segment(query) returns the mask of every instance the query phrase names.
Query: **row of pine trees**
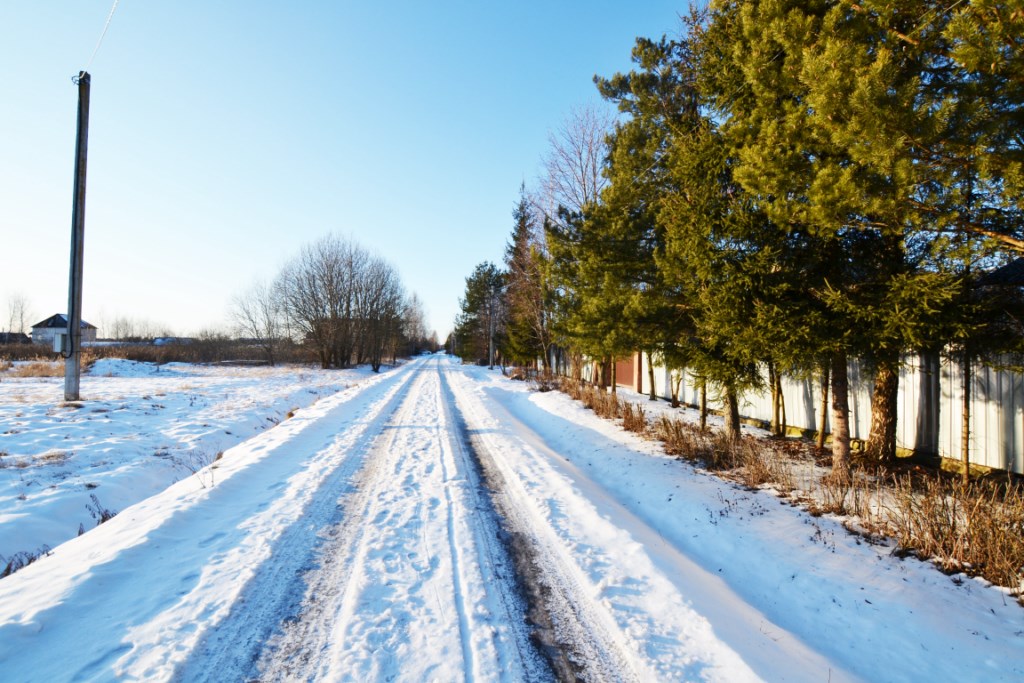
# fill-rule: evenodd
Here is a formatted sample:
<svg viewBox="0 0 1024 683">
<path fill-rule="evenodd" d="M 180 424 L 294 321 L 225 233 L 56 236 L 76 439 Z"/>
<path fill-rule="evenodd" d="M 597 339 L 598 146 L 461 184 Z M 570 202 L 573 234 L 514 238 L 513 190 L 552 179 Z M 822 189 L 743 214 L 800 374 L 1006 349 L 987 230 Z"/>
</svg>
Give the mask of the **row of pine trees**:
<svg viewBox="0 0 1024 683">
<path fill-rule="evenodd" d="M 597 109 L 578 112 L 552 140 L 546 175 L 533 193 L 522 189 L 503 269 L 484 263 L 470 276 L 453 340 L 465 358 L 495 343 L 499 357 L 523 363 L 541 358 L 545 371 L 565 359 L 607 361 L 641 351 L 656 362 L 695 374 L 721 402 L 729 434 L 739 437 L 739 397 L 749 389 L 778 391 L 782 375 L 817 376 L 830 399 L 833 472 L 848 477 L 851 463 L 847 368 L 853 358 L 867 365 L 873 377 L 872 420 L 865 456 L 882 464 L 895 458 L 899 366 L 909 353 L 943 353 L 962 367 L 968 407 L 974 362 L 1013 364 L 1023 348 L 1020 285 L 1002 276 L 1024 248 L 1024 4 L 1018 0 L 860 0 L 723 0 L 683 17 L 676 38 L 637 39 L 630 73 L 595 78 L 598 91 L 618 112 L 606 122 Z M 969 412 L 963 424 L 966 449 Z"/>
</svg>

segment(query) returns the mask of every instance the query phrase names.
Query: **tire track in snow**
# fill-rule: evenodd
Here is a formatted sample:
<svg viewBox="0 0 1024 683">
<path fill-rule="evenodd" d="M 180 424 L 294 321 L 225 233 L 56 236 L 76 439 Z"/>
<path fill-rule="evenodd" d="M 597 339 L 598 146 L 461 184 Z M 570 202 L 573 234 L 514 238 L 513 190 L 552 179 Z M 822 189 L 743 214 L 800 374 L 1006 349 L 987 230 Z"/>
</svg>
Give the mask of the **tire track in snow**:
<svg viewBox="0 0 1024 683">
<path fill-rule="evenodd" d="M 403 389 L 409 386 L 421 372 L 422 367 L 413 367 L 369 389 L 381 397 L 368 403 L 364 413 L 353 418 L 351 429 L 338 435 L 310 460 L 326 461 L 331 469 L 311 496 L 303 512 L 274 542 L 270 558 L 263 563 L 247 583 L 229 614 L 197 644 L 187 660 L 176 669 L 173 679 L 181 681 L 200 681 L 243 680 L 253 677 L 255 665 L 267 641 L 281 625 L 294 620 L 302 599 L 305 587 L 302 576 L 314 567 L 316 548 L 324 543 L 323 530 L 337 523 L 343 510 L 338 501 L 351 489 L 350 481 L 363 463 L 367 449 L 403 399 Z"/>
<path fill-rule="evenodd" d="M 409 396 L 414 395 L 423 378 L 421 365 L 400 396 L 396 394 L 394 406 L 378 420 L 372 433 L 367 433 L 365 448 L 367 452 L 360 461 L 362 468 L 352 476 L 352 485 L 340 503 L 338 517 L 331 526 L 321 531 L 322 544 L 318 550 L 316 563 L 302 576 L 304 597 L 293 615 L 282 624 L 280 632 L 270 639 L 256 666 L 260 680 L 313 680 L 326 677 L 337 641 L 357 608 L 354 599 L 357 582 L 362 576 L 369 546 L 364 540 L 365 533 L 380 520 L 375 517 L 373 496 L 377 491 L 389 451 L 381 449 L 382 436 L 388 423 L 401 422 L 409 407 Z"/>
<path fill-rule="evenodd" d="M 658 679 L 641 661 L 627 655 L 628 649 L 612 616 L 601 602 L 593 599 L 590 584 L 553 529 L 535 515 L 525 503 L 531 496 L 507 465 L 490 456 L 480 419 L 462 388 L 456 384 L 452 393 L 460 414 L 469 415 L 468 426 L 477 452 L 493 488 L 499 489 L 496 503 L 509 531 L 516 537 L 525 570 L 533 575 L 525 578 L 532 586 L 534 608 L 544 613 L 534 619 L 545 621 L 538 627 L 551 632 L 540 635 L 562 680 L 593 680 L 635 683 Z"/>
<path fill-rule="evenodd" d="M 509 631 L 503 637 L 511 639 L 515 649 L 506 653 L 506 662 L 499 662 L 500 680 L 511 682 L 549 680 L 554 674 L 546 664 L 530 629 L 526 613 L 528 606 L 523 596 L 522 579 L 518 574 L 512 551 L 501 538 L 508 536 L 493 502 L 493 498 L 485 483 L 480 461 L 473 449 L 464 418 L 458 410 L 445 370 L 437 363 L 443 412 L 443 427 L 454 471 L 468 483 L 465 489 L 468 509 L 461 519 L 478 521 L 462 533 L 473 536 L 477 565 L 484 574 L 484 586 L 488 589 L 489 609 L 496 614 L 496 620 Z"/>
<path fill-rule="evenodd" d="M 355 490 L 346 496 L 341 521 L 329 531 L 320 552 L 320 567 L 306 574 L 307 587 L 301 613 L 276 636 L 257 667 L 261 680 L 540 680 L 550 678 L 531 646 L 513 584 L 499 573 L 507 565 L 486 542 L 496 543 L 498 525 L 491 510 L 481 504 L 473 474 L 467 465 L 449 402 L 441 387 L 436 360 L 432 372 L 420 371 L 407 388 L 403 403 L 380 430 L 356 479 Z"/>
<path fill-rule="evenodd" d="M 518 392 L 505 393 L 453 371 L 457 396 L 492 464 L 506 482 L 500 508 L 513 525 L 533 540 L 540 579 L 552 590 L 547 603 L 560 640 L 569 648 L 583 646 L 574 660 L 584 665 L 579 677 L 589 680 L 692 680 L 725 681 L 789 680 L 793 681 L 858 680 L 796 637 L 771 622 L 763 613 L 736 594 L 721 578 L 701 567 L 603 487 L 551 446 L 531 422 L 545 417 L 529 414 L 523 419 L 503 397 L 514 394 L 528 405 Z M 601 658 L 603 648 L 610 647 L 613 655 Z"/>
</svg>

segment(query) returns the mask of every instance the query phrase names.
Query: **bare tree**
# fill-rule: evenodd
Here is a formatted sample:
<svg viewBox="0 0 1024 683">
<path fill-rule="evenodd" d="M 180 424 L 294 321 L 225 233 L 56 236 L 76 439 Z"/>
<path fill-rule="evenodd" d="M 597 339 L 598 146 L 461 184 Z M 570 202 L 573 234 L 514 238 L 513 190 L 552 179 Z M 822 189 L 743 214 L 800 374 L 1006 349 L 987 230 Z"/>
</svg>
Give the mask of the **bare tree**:
<svg viewBox="0 0 1024 683">
<path fill-rule="evenodd" d="M 34 314 L 33 313 L 27 298 L 23 293 L 18 292 L 10 296 L 8 303 L 8 321 L 7 332 L 25 334 L 31 324 L 30 320 Z"/>
<path fill-rule="evenodd" d="M 140 319 L 119 315 L 104 324 L 104 336 L 115 340 L 132 342 L 149 341 L 159 337 L 167 337 L 174 336 L 167 326 L 144 319 Z"/>
<path fill-rule="evenodd" d="M 403 336 L 412 344 L 419 348 L 423 343 L 428 343 L 425 319 L 426 318 L 422 303 L 417 295 L 413 293 L 405 304 L 403 315 Z"/>
<path fill-rule="evenodd" d="M 544 159 L 545 172 L 537 201 L 541 206 L 541 210 L 549 220 L 556 220 L 559 206 L 577 214 L 598 202 L 601 192 L 608 182 L 602 172 L 607 154 L 607 137 L 613 128 L 614 117 L 608 108 L 595 105 L 587 105 L 573 109 L 560 129 L 549 135 L 550 150 Z"/>
<path fill-rule="evenodd" d="M 258 281 L 245 292 L 236 296 L 233 301 L 232 316 L 239 336 L 252 339 L 264 352 L 270 365 L 275 365 L 279 347 L 286 337 L 286 328 L 284 312 L 279 288 Z"/>
<path fill-rule="evenodd" d="M 278 289 L 282 307 L 297 331 L 317 349 L 323 367 L 346 367 L 353 362 L 370 362 L 378 371 L 385 353 L 394 347 L 401 334 L 401 317 L 405 295 L 396 271 L 386 262 L 347 240 L 334 236 L 328 236 L 304 248 L 298 257 L 284 268 L 278 280 Z"/>
<path fill-rule="evenodd" d="M 362 333 L 360 345 L 374 372 L 378 372 L 388 351 L 394 357 L 398 345 L 401 340 L 402 320 L 406 296 L 396 271 L 382 259 L 374 257 L 367 262 L 358 286 L 360 304 L 357 318 L 362 324 Z"/>
</svg>

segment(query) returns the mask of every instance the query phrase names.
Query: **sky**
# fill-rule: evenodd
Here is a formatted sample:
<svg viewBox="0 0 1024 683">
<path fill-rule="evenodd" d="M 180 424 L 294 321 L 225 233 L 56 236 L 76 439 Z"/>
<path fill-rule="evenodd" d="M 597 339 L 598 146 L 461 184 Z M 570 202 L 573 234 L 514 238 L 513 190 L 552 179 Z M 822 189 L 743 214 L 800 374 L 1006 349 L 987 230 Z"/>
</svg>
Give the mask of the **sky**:
<svg viewBox="0 0 1024 683">
<path fill-rule="evenodd" d="M 636 36 L 677 35 L 685 0 L 521 2 L 224 2 L 125 0 L 118 2 L 104 39 L 90 61 L 113 5 L 111 0 L 0 3 L 0 56 L 5 74 L 0 111 L 0 329 L 6 329 L 11 300 L 25 299 L 36 322 L 66 309 L 78 90 L 71 78 L 86 69 L 91 76 L 83 299 L 83 318 L 101 327 L 120 317 L 157 324 L 180 336 L 229 327 L 233 298 L 274 275 L 305 246 L 333 232 L 389 260 L 424 305 L 428 325 L 443 340 L 453 324 L 467 277 L 478 262 L 501 262 L 521 184 L 536 185 L 551 133 L 561 127 L 574 107 L 600 104 L 592 77 L 628 70 Z"/>
</svg>

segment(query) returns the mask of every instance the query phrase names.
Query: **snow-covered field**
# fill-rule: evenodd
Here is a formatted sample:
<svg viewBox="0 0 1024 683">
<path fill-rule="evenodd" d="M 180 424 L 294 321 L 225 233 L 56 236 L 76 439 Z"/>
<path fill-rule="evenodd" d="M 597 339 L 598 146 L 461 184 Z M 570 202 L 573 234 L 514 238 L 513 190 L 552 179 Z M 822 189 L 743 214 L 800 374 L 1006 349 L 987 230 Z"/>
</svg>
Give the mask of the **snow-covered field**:
<svg viewBox="0 0 1024 683">
<path fill-rule="evenodd" d="M 626 433 L 557 393 L 537 393 L 496 373 L 430 356 L 381 375 L 302 372 L 165 367 L 150 377 L 133 365 L 100 366 L 84 383 L 82 407 L 61 407 L 57 380 L 0 380 L 4 492 L 0 536 L 19 550 L 50 542 L 53 553 L 0 582 L 0 679 L 17 681 L 108 680 L 320 680 L 493 681 L 553 680 L 553 668 L 590 680 L 663 681 L 1024 681 L 1024 610 L 1004 592 L 971 579 L 955 581 L 922 562 L 902 559 L 847 534 L 836 520 L 812 517 L 767 493 L 741 489 L 661 454 L 657 445 Z M 195 452 L 224 456 L 195 474 L 172 458 Z M 90 493 L 120 514 L 98 527 L 89 517 Z M 540 586 L 529 625 L 520 580 L 524 574 Z M 542 652 L 529 632 L 544 622 L 549 647 Z M 76 539 L 78 522 L 90 530 Z"/>
<path fill-rule="evenodd" d="M 96 526 L 100 509 L 115 512 L 159 492 L 208 465 L 225 450 L 282 421 L 291 410 L 305 407 L 368 376 L 364 369 L 340 372 L 301 368 L 220 368 L 182 364 L 155 365 L 114 359 L 99 359 L 81 381 L 81 403 L 65 404 L 63 378 L 18 378 L 0 371 L 0 571 L 14 555 L 56 545 Z"/>
</svg>

